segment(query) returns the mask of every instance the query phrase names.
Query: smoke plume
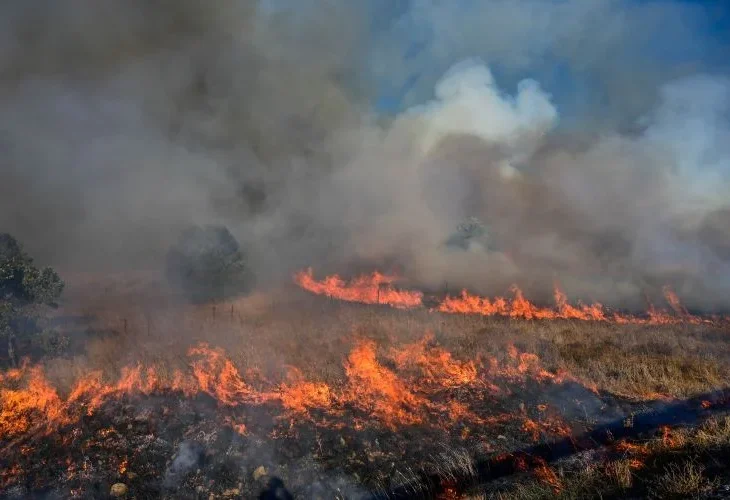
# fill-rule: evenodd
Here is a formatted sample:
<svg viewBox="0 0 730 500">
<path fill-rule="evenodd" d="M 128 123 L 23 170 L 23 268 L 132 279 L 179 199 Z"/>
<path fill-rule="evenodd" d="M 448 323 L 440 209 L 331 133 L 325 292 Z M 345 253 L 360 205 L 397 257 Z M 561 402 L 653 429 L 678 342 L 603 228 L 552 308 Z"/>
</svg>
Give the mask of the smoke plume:
<svg viewBox="0 0 730 500">
<path fill-rule="evenodd" d="M 727 308 L 730 285 L 728 176 L 730 172 L 730 81 L 711 61 L 723 48 L 704 34 L 713 13 L 705 7 L 677 2 L 495 0 L 487 2 L 375 2 L 367 8 L 344 2 L 142 2 L 87 1 L 72 9 L 60 1 L 39 2 L 6 1 L 1 9 L 0 82 L 1 147 L 0 228 L 17 236 L 39 260 L 71 269 L 161 268 L 160 259 L 183 228 L 192 223 L 226 224 L 249 250 L 260 281 L 285 279 L 303 265 L 340 273 L 364 265 L 396 266 L 414 285 L 502 293 L 514 281 L 538 298 L 558 280 L 571 296 L 632 307 L 667 283 L 693 308 Z M 462 250 L 445 244 L 460 222 L 474 216 L 486 224 L 494 249 Z M 402 107 L 384 116 L 372 107 L 382 91 L 397 97 Z"/>
</svg>

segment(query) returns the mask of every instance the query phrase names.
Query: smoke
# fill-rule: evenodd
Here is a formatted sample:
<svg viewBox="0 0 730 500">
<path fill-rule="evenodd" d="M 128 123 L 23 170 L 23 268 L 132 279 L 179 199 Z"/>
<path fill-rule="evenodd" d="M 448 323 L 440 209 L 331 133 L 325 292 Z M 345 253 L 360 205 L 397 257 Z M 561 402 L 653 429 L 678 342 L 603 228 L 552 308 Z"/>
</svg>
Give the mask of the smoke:
<svg viewBox="0 0 730 500">
<path fill-rule="evenodd" d="M 40 7 L 21 2 L 3 3 L 0 58 L 0 144 L 1 148 L 0 228 L 17 236 L 39 260 L 71 269 L 161 268 L 160 259 L 183 228 L 192 223 L 226 224 L 249 250 L 260 281 L 287 279 L 296 268 L 311 264 L 324 271 L 355 270 L 360 264 L 396 266 L 419 287 L 469 287 L 484 293 L 502 293 L 514 281 L 536 296 L 545 295 L 556 279 L 575 297 L 633 306 L 668 283 L 693 307 L 727 307 L 730 273 L 727 245 L 728 208 L 730 81 L 707 70 L 722 47 L 706 34 L 712 13 L 705 7 L 677 2 L 634 2 L 626 0 L 443 2 L 420 0 L 360 8 L 345 2 L 320 1 L 299 5 L 273 1 L 236 3 L 90 1 L 75 10 L 50 0 Z M 462 219 L 474 216 L 485 222 L 494 250 L 466 251 L 445 245 Z M 404 108 L 380 117 L 371 107 L 382 91 L 398 97 Z"/>
<path fill-rule="evenodd" d="M 194 441 L 184 441 L 179 444 L 178 450 L 168 467 L 165 473 L 163 484 L 167 487 L 171 487 L 176 486 L 183 481 L 186 475 L 203 464 L 205 449 L 203 445 Z"/>
<path fill-rule="evenodd" d="M 3 4 L 3 32 L 10 42 L 3 44 L 0 101 L 3 181 L 0 196 L 4 202 L 0 224 L 19 236 L 39 258 L 57 264 L 98 268 L 155 265 L 167 245 L 188 223 L 232 219 L 243 222 L 259 209 L 268 192 L 276 193 L 289 177 L 291 164 L 299 157 L 316 158 L 316 145 L 341 125 L 356 108 L 343 86 L 338 84 L 336 70 L 347 73 L 356 60 L 356 25 L 347 22 L 356 9 L 337 9 L 338 23 L 296 25 L 293 18 L 260 15 L 253 1 L 222 6 L 193 2 L 85 2 L 75 10 L 51 0 L 32 7 L 18 1 Z M 324 43 L 335 38 L 339 44 L 323 47 Z"/>
</svg>

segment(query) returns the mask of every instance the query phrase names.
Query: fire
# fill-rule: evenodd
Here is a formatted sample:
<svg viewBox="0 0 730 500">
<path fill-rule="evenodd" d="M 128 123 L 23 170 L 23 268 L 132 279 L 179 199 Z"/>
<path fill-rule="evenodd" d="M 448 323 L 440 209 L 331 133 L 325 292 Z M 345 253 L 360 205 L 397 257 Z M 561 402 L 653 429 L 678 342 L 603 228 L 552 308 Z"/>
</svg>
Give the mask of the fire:
<svg viewBox="0 0 730 500">
<path fill-rule="evenodd" d="M 668 285 L 663 288 L 664 297 L 672 312 L 660 310 L 649 304 L 645 315 L 629 315 L 616 312 L 609 312 L 601 303 L 571 305 L 568 301 L 567 296 L 556 283 L 553 292 L 555 307 L 539 306 L 527 299 L 521 289 L 514 284 L 510 289 L 512 299 L 499 296 L 491 298 L 474 295 L 463 289 L 458 296 L 446 295 L 433 310 L 450 314 L 474 314 L 486 316 L 501 316 L 515 319 L 534 320 L 548 320 L 559 319 L 589 321 L 609 321 L 621 324 L 644 324 L 711 323 L 728 318 L 703 318 L 690 314 L 682 304 L 675 292 Z M 312 268 L 295 273 L 294 281 L 302 288 L 312 293 L 343 301 L 367 304 L 380 304 L 402 309 L 423 307 L 423 292 L 400 290 L 393 287 L 399 277 L 386 275 L 375 271 L 370 275 L 364 275 L 347 282 L 337 275 L 328 276 L 320 281 L 314 278 Z"/>
<path fill-rule="evenodd" d="M 602 305 L 598 303 L 590 305 L 579 304 L 577 308 L 569 304 L 566 295 L 556 284 L 554 287 L 554 295 L 559 317 L 566 319 L 591 320 L 596 321 L 606 321 L 606 316 Z"/>
<path fill-rule="evenodd" d="M 328 385 L 324 383 L 307 381 L 299 370 L 294 367 L 289 367 L 288 377 L 291 382 L 282 384 L 280 388 L 280 395 L 282 406 L 295 414 L 304 415 L 308 415 L 310 409 L 317 408 L 330 408 L 334 401 L 334 397 L 333 393 Z"/>
<path fill-rule="evenodd" d="M 464 314 L 480 314 L 486 316 L 500 315 L 503 316 L 510 316 L 511 309 L 508 301 L 503 298 L 498 297 L 492 301 L 488 298 L 470 294 L 464 289 L 459 297 L 446 296 L 446 297 L 437 308 L 438 312 Z"/>
<path fill-rule="evenodd" d="M 437 500 L 459 500 L 463 497 L 458 486 L 455 481 L 451 480 L 451 481 L 442 481 L 441 493 L 437 496 Z"/>
<path fill-rule="evenodd" d="M 536 463 L 534 473 L 538 480 L 551 487 L 556 495 L 557 495 L 561 492 L 563 488 L 562 484 L 554 470 L 545 462 L 545 460 L 539 457 L 535 457 L 533 459 Z"/>
<path fill-rule="evenodd" d="M 12 484 L 16 479 L 22 472 L 21 466 L 17 464 L 13 464 L 10 468 L 4 470 L 0 470 L 0 488 L 4 488 L 10 484 Z"/>
<path fill-rule="evenodd" d="M 639 444 L 637 443 L 632 443 L 625 440 L 619 440 L 614 446 L 615 451 L 626 455 L 630 461 L 631 468 L 636 469 L 644 468 L 646 459 L 652 453 L 648 445 L 644 443 Z"/>
<path fill-rule="evenodd" d="M 237 422 L 234 418 L 230 416 L 226 416 L 223 420 L 224 424 L 228 425 L 230 427 L 236 432 L 242 436 L 247 434 L 247 429 L 244 423 Z"/>
<path fill-rule="evenodd" d="M 27 388 L 19 388 L 15 389 L 5 388 L 0 389 L 0 437 L 12 437 L 27 432 L 34 424 L 38 415 L 45 417 L 41 423 L 46 430 L 50 430 L 56 426 L 66 424 L 70 422 L 64 403 L 55 389 L 49 384 L 41 367 L 36 366 L 27 369 L 28 373 L 28 379 Z M 12 380 L 21 377 L 20 372 L 13 372 L 6 378 Z"/>
<path fill-rule="evenodd" d="M 434 384 L 444 387 L 451 387 L 474 383 L 477 378 L 477 368 L 473 361 L 462 362 L 454 360 L 450 352 L 438 347 L 429 348 L 428 344 L 433 341 L 433 334 L 427 333 L 422 340 L 401 349 L 393 349 L 392 357 L 398 367 L 402 369 L 411 366 L 417 366 L 423 374 L 422 382 Z"/>
<path fill-rule="evenodd" d="M 538 356 L 532 353 L 520 352 L 513 344 L 508 347 L 508 353 L 509 359 L 503 367 L 498 367 L 495 360 L 491 360 L 493 370 L 506 378 L 516 381 L 524 381 L 528 377 L 542 381 L 550 381 L 561 382 L 565 380 L 567 374 L 559 373 L 552 373 L 542 368 L 540 361 Z"/>
<path fill-rule="evenodd" d="M 238 407 L 269 405 L 280 405 L 283 416 L 310 421 L 323 426 L 342 426 L 346 410 L 355 410 L 355 429 L 378 424 L 390 429 L 412 425 L 425 425 L 448 429 L 456 422 L 498 426 L 515 419 L 522 419 L 525 433 L 536 439 L 545 434 L 563 437 L 571 432 L 558 417 L 550 415 L 546 406 L 538 408 L 539 418 L 530 421 L 526 414 L 479 416 L 467 401 L 447 396 L 457 390 L 473 390 L 477 401 L 500 394 L 510 394 L 508 385 L 531 380 L 538 384 L 563 382 L 568 375 L 545 370 L 536 355 L 510 348 L 505 360 L 495 358 L 458 360 L 447 350 L 437 345 L 431 333 L 418 341 L 392 349 L 380 356 L 375 341 L 365 339 L 357 340 L 343 363 L 345 379 L 336 386 L 308 379 L 296 368 L 291 368 L 285 380 L 276 385 L 263 380 L 264 389 L 254 388 L 249 374 L 244 376 L 222 349 L 200 343 L 188 350 L 188 369 L 164 372 L 155 366 L 133 365 L 123 368 L 116 382 L 106 382 L 100 372 L 92 372 L 79 378 L 63 397 L 47 378 L 41 367 L 27 365 L 0 375 L 0 439 L 5 441 L 26 433 L 48 434 L 64 426 L 73 424 L 84 415 L 93 415 L 110 399 L 133 395 L 144 396 L 165 393 L 178 393 L 188 397 L 206 393 L 217 402 L 223 415 L 222 422 L 243 435 L 247 432 L 246 425 L 237 417 L 231 416 L 230 411 Z"/>
<path fill-rule="evenodd" d="M 447 296 L 436 309 L 444 313 L 477 314 L 485 316 L 503 316 L 528 320 L 539 319 L 568 319 L 606 321 L 606 314 L 600 304 L 594 304 L 590 306 L 582 305 L 578 307 L 570 305 L 567 301 L 567 296 L 556 286 L 554 290 L 555 301 L 557 306 L 555 309 L 537 306 L 525 298 L 523 293 L 515 284 L 510 288 L 514 296 L 512 300 L 501 297 L 493 299 L 472 295 L 464 289 L 459 297 Z"/>
<path fill-rule="evenodd" d="M 413 393 L 401 379 L 393 372 L 382 366 L 376 359 L 376 344 L 371 341 L 361 341 L 355 347 L 350 354 L 345 365 L 345 371 L 350 383 L 347 396 L 349 400 L 366 411 L 378 417 L 389 427 L 394 427 L 396 423 L 408 425 L 417 424 L 422 421 L 421 409 L 428 405 L 427 400 Z"/>
<path fill-rule="evenodd" d="M 414 308 L 422 306 L 423 293 L 415 291 L 398 290 L 392 284 L 397 281 L 397 277 L 384 275 L 376 271 L 369 275 L 364 275 L 354 279 L 348 283 L 337 275 L 328 276 L 322 281 L 316 280 L 313 276 L 313 272 L 311 268 L 295 274 L 294 280 L 299 286 L 312 293 L 349 302 L 354 302 L 366 304 L 381 304 L 402 309 Z"/>
<path fill-rule="evenodd" d="M 661 437 L 663 445 L 669 448 L 678 448 L 682 447 L 685 443 L 683 436 L 679 433 L 674 432 L 669 426 L 660 426 Z"/>
<path fill-rule="evenodd" d="M 663 293 L 665 298 L 667 302 L 678 316 L 691 316 L 687 310 L 681 303 L 678 297 L 674 291 L 670 287 L 666 286 L 663 289 Z"/>
<path fill-rule="evenodd" d="M 539 425 L 533 420 L 528 418 L 524 420 L 522 427 L 522 431 L 532 436 L 533 441 L 538 441 L 540 437 L 541 431 Z"/>
<path fill-rule="evenodd" d="M 620 314 L 616 312 L 610 313 L 599 302 L 590 305 L 582 304 L 575 306 L 568 303 L 566 294 L 556 285 L 554 291 L 555 308 L 541 307 L 527 300 L 519 287 L 514 284 L 511 288 L 514 297 L 510 300 L 502 297 L 490 298 L 473 295 L 464 289 L 458 297 L 447 296 L 435 310 L 443 313 L 456 314 L 477 314 L 485 316 L 502 316 L 527 320 L 544 319 L 566 319 L 588 321 L 611 321 L 621 324 L 674 324 L 682 322 L 698 323 L 710 321 L 689 314 L 681 304 L 675 293 L 668 287 L 664 288 L 665 298 L 676 314 L 658 310 L 650 305 L 644 317 Z"/>
<path fill-rule="evenodd" d="M 197 386 L 193 386 L 195 391 L 207 393 L 224 405 L 231 406 L 248 403 L 253 404 L 260 404 L 274 398 L 274 394 L 261 393 L 255 390 L 246 383 L 231 360 L 226 357 L 224 351 L 219 348 L 211 348 L 206 344 L 201 344 L 189 350 L 188 355 L 193 358 L 191 365 Z M 183 384 L 183 392 L 191 392 L 190 385 Z"/>
</svg>

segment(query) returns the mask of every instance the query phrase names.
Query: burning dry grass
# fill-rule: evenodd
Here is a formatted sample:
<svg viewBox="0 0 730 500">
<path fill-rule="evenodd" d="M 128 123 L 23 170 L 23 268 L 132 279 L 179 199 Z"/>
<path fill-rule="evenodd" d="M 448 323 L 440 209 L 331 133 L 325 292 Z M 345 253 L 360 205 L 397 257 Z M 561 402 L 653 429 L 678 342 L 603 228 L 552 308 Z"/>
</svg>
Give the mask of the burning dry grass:
<svg viewBox="0 0 730 500">
<path fill-rule="evenodd" d="M 187 398 L 207 395 L 224 408 L 259 406 L 274 403 L 283 406 L 282 418 L 311 420 L 313 411 L 318 413 L 317 425 L 324 428 L 342 428 L 341 417 L 350 411 L 351 426 L 357 430 L 380 425 L 392 431 L 404 426 L 421 425 L 428 427 L 446 428 L 465 423 L 485 424 L 488 420 L 473 413 L 468 402 L 442 398 L 446 391 L 467 390 L 477 394 L 477 403 L 495 395 L 510 395 L 513 387 L 531 383 L 562 383 L 569 376 L 545 371 L 536 355 L 510 348 L 506 359 L 491 358 L 463 361 L 454 360 L 448 351 L 432 344 L 433 338 L 428 336 L 415 343 L 392 347 L 386 356 L 378 356 L 377 344 L 373 340 L 357 339 L 343 363 L 344 378 L 333 385 L 317 380 L 308 380 L 296 369 L 290 369 L 286 382 L 274 383 L 252 368 L 242 373 L 222 349 L 202 343 L 187 349 L 187 370 L 181 367 L 165 372 L 159 371 L 156 364 L 147 365 L 139 363 L 122 367 L 116 380 L 106 381 L 102 371 L 89 371 L 75 381 L 69 390 L 61 391 L 48 379 L 42 365 L 24 366 L 7 374 L 2 381 L 0 421 L 0 436 L 7 440 L 29 433 L 47 434 L 77 421 L 84 415 L 93 415 L 109 400 L 129 396 L 177 393 Z M 558 416 L 533 421 L 522 408 L 521 414 L 513 416 L 536 442 L 545 433 L 561 434 L 570 432 Z M 495 425 L 506 419 L 502 417 L 488 419 Z M 540 412 L 547 411 L 547 405 L 540 405 Z"/>
<path fill-rule="evenodd" d="M 55 431 L 86 433 L 85 420 L 99 418 L 100 431 L 109 428 L 107 405 L 128 405 L 140 398 L 163 398 L 156 432 L 169 433 L 175 409 L 168 396 L 196 401 L 208 397 L 220 408 L 207 416 L 211 428 L 226 428 L 252 446 L 290 447 L 294 439 L 297 458 L 278 458 L 293 463 L 315 460 L 315 469 L 346 468 L 348 476 L 370 488 L 421 488 L 423 470 L 442 479 L 442 492 L 466 493 L 471 479 L 478 483 L 477 457 L 507 455 L 533 443 L 568 438 L 579 428 L 590 428 L 598 420 L 630 410 L 631 402 L 666 401 L 724 388 L 730 377 L 730 336 L 716 325 L 700 323 L 627 324 L 564 319 L 533 321 L 476 315 L 443 314 L 422 309 L 399 309 L 326 300 L 295 291 L 261 293 L 244 299 L 209 305 L 185 305 L 150 286 L 129 286 L 119 295 L 114 287 L 85 284 L 72 290 L 58 316 L 74 319 L 61 325 L 68 336 L 81 338 L 76 354 L 31 362 L 25 369 L 2 375 L 2 442 L 21 446 L 32 427 L 52 443 Z M 650 481 L 680 469 L 664 469 L 670 462 L 652 458 L 681 452 L 694 458 L 727 448 L 729 422 L 711 420 L 698 430 L 673 431 L 654 440 L 617 446 L 612 455 L 593 461 L 580 472 L 527 456 L 522 467 L 533 480 L 492 489 L 475 486 L 476 490 L 506 498 L 579 497 L 587 492 L 657 491 Z M 717 474 L 713 468 L 697 469 L 698 485 L 710 485 Z M 128 441 L 125 419 L 111 429 Z M 10 470 L 0 480 L 7 485 L 24 472 Z M 139 468 L 140 455 L 123 466 Z M 162 473 L 160 469 L 147 471 L 146 480 Z M 166 466 L 158 457 L 157 468 Z"/>
<path fill-rule="evenodd" d="M 644 399 L 686 396 L 723 387 L 729 376 L 730 338 L 717 329 L 700 325 L 621 325 L 564 321 L 537 322 L 436 314 L 425 311 L 401 311 L 311 300 L 305 297 L 298 303 L 270 304 L 265 311 L 245 316 L 235 304 L 231 315 L 229 304 L 185 309 L 159 308 L 149 322 L 144 314 L 131 312 L 121 318 L 101 312 L 98 326 L 90 326 L 113 334 L 88 339 L 85 344 L 86 356 L 76 359 L 57 361 L 63 368 L 55 371 L 68 373 L 68 364 L 73 370 L 103 369 L 108 375 L 135 361 L 164 365 L 184 358 L 187 347 L 203 340 L 222 347 L 238 367 L 260 369 L 269 377 L 281 377 L 285 366 L 294 366 L 305 376 L 331 382 L 343 376 L 342 358 L 346 356 L 355 336 L 371 339 L 386 351 L 391 343 L 416 341 L 427 332 L 433 332 L 438 340 L 455 358 L 472 359 L 479 353 L 504 356 L 509 345 L 537 354 L 550 370 L 567 371 L 588 385 L 623 396 Z M 175 331 L 175 338 L 170 338 L 168 331 Z"/>
<path fill-rule="evenodd" d="M 689 498 L 706 497 L 714 491 L 712 498 L 724 498 L 730 484 L 730 476 L 725 466 L 730 456 L 730 415 L 710 418 L 696 428 L 663 428 L 654 436 L 629 442 L 619 440 L 600 461 L 592 457 L 587 464 L 577 456 L 553 465 L 551 469 L 561 488 L 557 496 L 555 489 L 537 474 L 525 476 L 521 481 L 503 488 L 491 485 L 482 491 L 486 497 L 507 500 L 522 499 L 575 498 Z"/>
<path fill-rule="evenodd" d="M 512 285 L 510 289 L 513 298 L 497 297 L 491 298 L 474 295 L 463 289 L 458 296 L 446 295 L 442 297 L 433 296 L 426 300 L 422 292 L 400 289 L 395 286 L 401 280 L 395 275 L 385 275 L 376 271 L 369 275 L 362 275 L 346 282 L 338 275 L 327 276 L 320 280 L 315 279 L 313 270 L 309 268 L 294 275 L 294 282 L 303 289 L 315 294 L 347 302 L 384 305 L 400 309 L 411 309 L 425 306 L 426 301 L 433 303 L 432 310 L 448 314 L 463 314 L 487 316 L 497 316 L 515 319 L 538 320 L 572 320 L 610 322 L 620 324 L 702 324 L 727 325 L 730 318 L 720 316 L 706 317 L 693 315 L 684 307 L 675 292 L 668 286 L 663 287 L 662 292 L 669 309 L 660 309 L 650 302 L 644 315 L 638 315 L 609 310 L 599 303 L 587 304 L 579 302 L 575 305 L 569 303 L 568 298 L 556 282 L 553 287 L 554 307 L 542 306 L 531 302 L 517 285 Z"/>
</svg>

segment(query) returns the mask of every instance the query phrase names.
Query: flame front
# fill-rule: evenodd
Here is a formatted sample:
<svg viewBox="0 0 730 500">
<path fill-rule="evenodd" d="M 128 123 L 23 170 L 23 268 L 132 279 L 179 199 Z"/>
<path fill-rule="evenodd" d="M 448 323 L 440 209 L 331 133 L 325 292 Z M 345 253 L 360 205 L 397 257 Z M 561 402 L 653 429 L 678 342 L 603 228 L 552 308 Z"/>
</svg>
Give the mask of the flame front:
<svg viewBox="0 0 730 500">
<path fill-rule="evenodd" d="M 399 423 L 408 425 L 421 423 L 423 419 L 420 414 L 422 410 L 427 408 L 429 403 L 426 399 L 415 394 L 407 386 L 395 373 L 383 367 L 376 359 L 376 344 L 371 341 L 360 341 L 351 352 L 345 365 L 346 374 L 350 382 L 345 398 L 368 413 L 383 421 L 387 426 L 393 428 Z"/>
<path fill-rule="evenodd" d="M 675 314 L 659 310 L 650 305 L 644 317 L 607 311 L 600 303 L 572 305 L 568 303 L 566 294 L 555 285 L 554 292 L 555 308 L 541 307 L 527 300 L 519 287 L 513 285 L 511 289 L 513 296 L 512 300 L 501 297 L 491 299 L 471 294 L 464 289 L 458 297 L 446 296 L 436 309 L 438 312 L 453 314 L 476 314 L 486 316 L 503 316 L 518 319 L 532 320 L 541 319 L 558 319 L 592 321 L 610 321 L 622 324 L 648 324 L 711 323 L 711 320 L 692 315 L 682 306 L 676 294 L 668 287 L 664 287 L 664 295 Z"/>
<path fill-rule="evenodd" d="M 321 281 L 314 279 L 312 268 L 296 273 L 294 280 L 299 286 L 312 293 L 325 296 L 339 300 L 367 304 L 380 304 L 403 309 L 413 308 L 422 306 L 423 292 L 399 290 L 392 285 L 397 281 L 397 277 L 384 275 L 376 271 L 371 274 L 358 277 L 349 282 L 345 281 L 337 275 L 328 276 Z"/>
<path fill-rule="evenodd" d="M 610 312 L 600 303 L 571 305 L 568 301 L 567 296 L 556 283 L 553 292 L 555 307 L 545 307 L 539 306 L 527 299 L 521 289 L 514 284 L 510 289 L 513 298 L 498 297 L 491 298 L 474 295 L 463 289 L 458 296 L 446 295 L 433 310 L 443 313 L 454 314 L 471 314 L 487 316 L 501 316 L 515 319 L 534 320 L 552 320 L 557 319 L 591 321 L 609 321 L 621 324 L 645 324 L 712 323 L 719 320 L 727 322 L 728 318 L 704 318 L 690 314 L 682 304 L 675 292 L 668 286 L 663 287 L 663 295 L 672 312 L 659 310 L 650 304 L 644 315 L 633 315 Z M 423 292 L 396 289 L 393 284 L 398 281 L 398 277 L 385 275 L 376 271 L 369 275 L 361 276 L 349 282 L 345 281 L 337 275 L 328 276 L 320 281 L 314 278 L 312 268 L 295 273 L 294 281 L 302 288 L 316 295 L 322 295 L 338 300 L 368 304 L 380 304 L 402 309 L 423 307 Z"/>
<path fill-rule="evenodd" d="M 443 396 L 454 389 L 475 391 L 479 402 L 486 397 L 511 393 L 505 385 L 522 384 L 530 380 L 534 383 L 561 383 L 568 375 L 546 371 L 536 355 L 511 348 L 504 360 L 480 357 L 464 361 L 455 359 L 449 351 L 435 344 L 433 335 L 429 334 L 416 342 L 391 349 L 380 358 L 376 342 L 365 339 L 356 341 L 343 363 L 345 379 L 334 387 L 321 381 L 306 379 L 299 370 L 291 367 L 286 380 L 278 384 L 267 383 L 270 389 L 257 390 L 248 382 L 222 349 L 200 344 L 188 350 L 188 369 L 164 372 L 155 366 L 134 365 L 123 368 L 116 383 L 105 383 L 101 373 L 93 372 L 78 378 L 64 399 L 48 379 L 40 366 L 23 366 L 0 375 L 0 439 L 7 441 L 24 434 L 47 434 L 75 422 L 84 415 L 94 415 L 108 400 L 124 396 L 181 393 L 185 398 L 205 394 L 215 399 L 222 410 L 269 404 L 281 405 L 283 417 L 313 421 L 313 411 L 320 416 L 315 424 L 333 427 L 342 426 L 345 413 L 354 412 L 356 429 L 376 424 L 390 429 L 411 425 L 423 425 L 447 428 L 457 421 L 498 425 L 520 416 L 479 416 L 468 402 Z M 541 419 L 540 423 L 526 426 L 525 432 L 537 439 L 541 433 L 563 435 L 560 424 L 553 417 Z M 241 433 L 246 433 L 246 423 L 226 414 L 221 421 Z M 388 368 L 380 359 L 386 359 L 395 369 Z"/>
</svg>

